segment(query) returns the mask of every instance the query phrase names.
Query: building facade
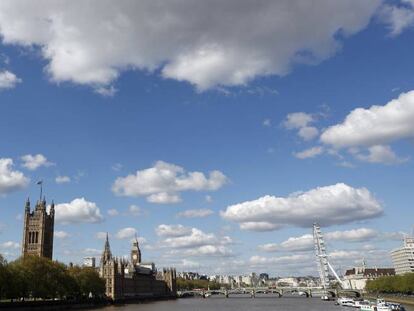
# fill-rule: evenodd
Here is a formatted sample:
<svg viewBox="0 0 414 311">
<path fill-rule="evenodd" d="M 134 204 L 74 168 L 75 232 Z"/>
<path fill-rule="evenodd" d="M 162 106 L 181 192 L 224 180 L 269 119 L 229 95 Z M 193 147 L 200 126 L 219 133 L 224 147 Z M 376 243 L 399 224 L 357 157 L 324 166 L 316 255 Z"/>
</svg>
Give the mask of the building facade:
<svg viewBox="0 0 414 311">
<path fill-rule="evenodd" d="M 36 205 L 33 211 L 31 211 L 30 201 L 28 198 L 25 205 L 23 238 L 22 245 L 22 256 L 33 255 L 52 259 L 53 255 L 54 218 L 55 212 L 54 202 L 52 202 L 49 213 L 47 211 L 45 198 L 42 200 L 37 201 Z"/>
<path fill-rule="evenodd" d="M 395 268 L 367 268 L 364 260 L 363 265 L 359 267 L 355 267 L 352 269 L 346 270 L 343 282 L 347 284 L 348 288 L 353 289 L 360 290 L 364 290 L 366 286 L 367 281 L 376 279 L 380 277 L 387 276 L 391 276 L 395 275 Z"/>
<path fill-rule="evenodd" d="M 110 247 L 109 240 L 107 235 L 103 252 L 101 258 L 99 270 L 100 276 L 105 280 L 106 288 L 105 292 L 107 297 L 116 300 L 150 297 L 176 297 L 176 273 L 175 269 L 165 269 L 161 272 L 157 272 L 153 263 L 145 263 L 141 262 L 141 252 L 139 248 L 139 244 L 137 238 L 133 243 L 131 251 L 131 260 L 127 260 L 123 258 L 114 257 L 111 252 Z"/>
<path fill-rule="evenodd" d="M 391 251 L 391 255 L 396 274 L 399 275 L 407 273 L 414 273 L 414 237 L 405 237 L 403 243 L 403 247 Z"/>
</svg>

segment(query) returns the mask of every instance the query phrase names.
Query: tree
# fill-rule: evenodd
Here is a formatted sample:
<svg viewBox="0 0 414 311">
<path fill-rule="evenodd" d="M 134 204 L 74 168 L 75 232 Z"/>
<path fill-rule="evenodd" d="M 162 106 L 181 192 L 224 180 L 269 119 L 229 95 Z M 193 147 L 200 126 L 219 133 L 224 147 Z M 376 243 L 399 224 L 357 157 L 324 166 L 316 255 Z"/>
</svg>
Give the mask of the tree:
<svg viewBox="0 0 414 311">
<path fill-rule="evenodd" d="M 104 296 L 105 288 L 105 281 L 99 277 L 99 274 L 93 268 L 87 267 L 80 267 L 77 266 L 69 268 L 68 272 L 75 281 L 77 285 L 78 290 L 77 295 L 78 296 L 88 297 L 91 292 L 94 297 Z"/>
</svg>

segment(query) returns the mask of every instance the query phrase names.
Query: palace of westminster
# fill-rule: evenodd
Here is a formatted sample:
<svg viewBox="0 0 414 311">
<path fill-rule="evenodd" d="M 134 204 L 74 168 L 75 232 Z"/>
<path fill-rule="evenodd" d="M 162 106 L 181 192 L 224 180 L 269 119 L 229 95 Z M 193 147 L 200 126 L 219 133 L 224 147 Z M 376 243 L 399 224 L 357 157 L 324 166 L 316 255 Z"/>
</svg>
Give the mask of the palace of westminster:
<svg viewBox="0 0 414 311">
<path fill-rule="evenodd" d="M 141 252 L 137 238 L 133 242 L 131 250 L 130 261 L 123 258 L 113 256 L 110 249 L 109 239 L 107 235 L 98 270 L 100 277 L 104 279 L 106 284 L 106 296 L 114 300 L 125 299 L 137 297 L 167 297 L 176 295 L 176 273 L 175 269 L 165 269 L 161 272 L 157 272 L 153 263 L 143 263 L 141 260 Z M 24 222 L 24 227 L 22 245 L 22 255 L 25 256 L 33 255 L 52 259 L 53 255 L 54 222 L 55 214 L 55 206 L 53 201 L 47 210 L 46 198 L 37 201 L 33 211 L 28 198 L 25 205 Z"/>
</svg>

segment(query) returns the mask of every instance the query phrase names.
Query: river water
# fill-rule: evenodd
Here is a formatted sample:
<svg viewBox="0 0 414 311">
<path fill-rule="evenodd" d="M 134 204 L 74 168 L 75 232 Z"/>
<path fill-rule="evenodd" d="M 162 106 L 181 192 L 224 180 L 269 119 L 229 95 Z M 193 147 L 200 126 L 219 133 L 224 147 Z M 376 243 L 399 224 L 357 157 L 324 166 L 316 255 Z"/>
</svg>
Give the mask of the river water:
<svg viewBox="0 0 414 311">
<path fill-rule="evenodd" d="M 319 298 L 302 298 L 296 297 L 268 298 L 262 297 L 253 299 L 245 297 L 227 298 L 218 297 L 205 299 L 199 298 L 190 298 L 156 302 L 141 304 L 133 304 L 122 306 L 113 306 L 104 308 L 105 311 L 131 311 L 135 310 L 144 311 L 229 311 L 354 311 L 357 309 L 346 307 L 342 307 L 335 305 L 333 301 L 327 302 L 323 301 Z M 414 311 L 414 307 L 410 306 L 406 306 L 406 311 Z"/>
</svg>

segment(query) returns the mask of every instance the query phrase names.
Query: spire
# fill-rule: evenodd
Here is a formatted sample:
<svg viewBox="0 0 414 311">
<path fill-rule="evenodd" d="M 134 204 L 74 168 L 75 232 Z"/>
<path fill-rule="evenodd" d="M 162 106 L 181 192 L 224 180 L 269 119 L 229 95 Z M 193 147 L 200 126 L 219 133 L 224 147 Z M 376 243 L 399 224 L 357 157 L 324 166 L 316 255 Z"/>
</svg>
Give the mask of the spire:
<svg viewBox="0 0 414 311">
<path fill-rule="evenodd" d="M 49 214 L 52 215 L 54 215 L 55 211 L 54 207 L 55 208 L 54 200 L 52 200 Z"/>
<path fill-rule="evenodd" d="M 26 212 L 30 212 L 30 201 L 29 197 L 28 197 L 25 204 L 25 208 Z"/>
<path fill-rule="evenodd" d="M 108 232 L 106 235 L 106 239 L 104 249 L 104 251 L 102 255 L 102 259 L 105 261 L 106 261 L 112 258 L 112 255 L 110 250 L 109 237 Z"/>
</svg>

